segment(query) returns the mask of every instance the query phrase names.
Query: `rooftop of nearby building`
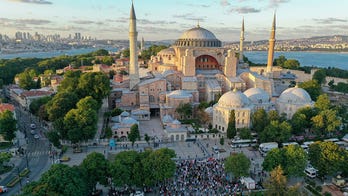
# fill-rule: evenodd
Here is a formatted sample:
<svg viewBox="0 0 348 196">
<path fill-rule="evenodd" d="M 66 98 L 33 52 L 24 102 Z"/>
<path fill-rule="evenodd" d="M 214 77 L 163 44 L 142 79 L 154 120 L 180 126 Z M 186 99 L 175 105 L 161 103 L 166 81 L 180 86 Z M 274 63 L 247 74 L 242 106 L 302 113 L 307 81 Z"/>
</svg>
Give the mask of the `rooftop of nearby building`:
<svg viewBox="0 0 348 196">
<path fill-rule="evenodd" d="M 15 110 L 15 109 L 14 105 L 6 103 L 0 103 L 0 113 L 4 112 L 4 111 L 8 110 L 12 112 L 16 111 Z"/>
</svg>

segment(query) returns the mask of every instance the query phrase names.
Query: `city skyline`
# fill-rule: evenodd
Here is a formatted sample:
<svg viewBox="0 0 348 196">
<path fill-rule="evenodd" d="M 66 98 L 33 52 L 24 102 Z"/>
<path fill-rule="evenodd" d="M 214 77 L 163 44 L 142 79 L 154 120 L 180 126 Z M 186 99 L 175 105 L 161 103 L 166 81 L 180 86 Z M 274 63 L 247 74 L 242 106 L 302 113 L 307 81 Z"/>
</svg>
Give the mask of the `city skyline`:
<svg viewBox="0 0 348 196">
<path fill-rule="evenodd" d="M 347 35 L 348 20 L 344 8 L 348 6 L 348 2 L 343 2 L 338 0 L 328 1 L 273 0 L 205 0 L 195 1 L 173 0 L 160 4 L 155 0 L 144 1 L 136 0 L 134 2 L 137 17 L 139 40 L 142 36 L 146 40 L 171 40 L 179 38 L 183 32 L 196 26 L 199 20 L 200 26 L 213 32 L 221 41 L 238 41 L 243 17 L 245 21 L 245 41 L 268 40 L 274 11 L 277 13 L 277 39 L 284 39 L 303 38 L 315 36 L 334 35 Z M 0 17 L 1 34 L 6 34 L 13 37 L 16 31 L 50 34 L 60 34 L 64 37 L 79 31 L 83 35 L 95 37 L 99 39 L 128 39 L 129 15 L 131 1 L 111 0 L 103 0 L 102 4 L 96 0 L 78 0 L 74 1 L 62 0 L 1 0 Z"/>
</svg>

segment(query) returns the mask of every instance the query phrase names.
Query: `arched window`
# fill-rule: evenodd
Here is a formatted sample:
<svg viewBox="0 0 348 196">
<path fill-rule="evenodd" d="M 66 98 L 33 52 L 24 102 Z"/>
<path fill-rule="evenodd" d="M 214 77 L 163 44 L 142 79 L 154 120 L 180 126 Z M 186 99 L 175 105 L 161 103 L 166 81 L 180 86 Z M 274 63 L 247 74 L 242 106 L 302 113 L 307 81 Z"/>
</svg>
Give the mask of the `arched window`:
<svg viewBox="0 0 348 196">
<path fill-rule="evenodd" d="M 152 95 L 149 96 L 149 101 L 151 102 L 155 102 L 155 97 Z"/>
</svg>

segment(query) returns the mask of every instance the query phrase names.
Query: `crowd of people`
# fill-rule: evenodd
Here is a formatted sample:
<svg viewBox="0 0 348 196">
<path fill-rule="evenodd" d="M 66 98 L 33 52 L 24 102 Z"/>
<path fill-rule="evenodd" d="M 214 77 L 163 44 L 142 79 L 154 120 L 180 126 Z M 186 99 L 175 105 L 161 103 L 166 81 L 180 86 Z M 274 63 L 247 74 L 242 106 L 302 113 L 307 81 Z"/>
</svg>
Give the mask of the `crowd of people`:
<svg viewBox="0 0 348 196">
<path fill-rule="evenodd" d="M 163 195 L 232 195 L 238 191 L 240 191 L 240 184 L 231 182 L 229 177 L 225 173 L 223 163 L 225 159 L 218 159 L 210 158 L 202 161 L 190 160 L 183 160 L 177 162 L 177 169 L 174 178 L 160 187 L 160 194 Z"/>
</svg>

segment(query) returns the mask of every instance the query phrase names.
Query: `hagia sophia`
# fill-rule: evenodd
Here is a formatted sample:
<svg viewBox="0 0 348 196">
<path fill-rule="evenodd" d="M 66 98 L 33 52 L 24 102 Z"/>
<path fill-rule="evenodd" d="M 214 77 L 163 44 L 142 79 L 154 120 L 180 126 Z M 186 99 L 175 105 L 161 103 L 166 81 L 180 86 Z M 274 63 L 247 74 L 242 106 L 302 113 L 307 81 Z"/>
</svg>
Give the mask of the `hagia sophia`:
<svg viewBox="0 0 348 196">
<path fill-rule="evenodd" d="M 173 141 L 186 139 L 186 131 L 178 120 L 182 118 L 175 110 L 180 104 L 189 103 L 194 106 L 202 102 L 218 101 L 215 105 L 205 110 L 211 118 L 211 125 L 222 133 L 226 133 L 230 111 L 235 110 L 236 128 L 251 127 L 251 114 L 259 108 L 270 110 L 277 110 L 279 114 L 284 113 L 289 119 L 300 107 L 313 106 L 313 101 L 305 90 L 297 87 L 289 88 L 280 93 L 275 91 L 273 76 L 273 61 L 276 27 L 276 18 L 274 14 L 269 45 L 267 68 L 258 73 L 251 71 L 248 64 L 243 61 L 244 19 L 242 24 L 240 40 L 240 51 L 235 51 L 222 47 L 221 41 L 210 31 L 198 25 L 184 32 L 180 38 L 170 47 L 161 51 L 149 61 L 147 69 L 139 68 L 138 63 L 137 28 L 135 11 L 132 3 L 130 14 L 129 36 L 130 50 L 129 79 L 121 82 L 113 81 L 112 85 L 113 89 L 110 98 L 113 106 L 121 108 L 127 112 L 123 113 L 123 117 L 117 120 L 118 124 L 113 130 L 117 131 L 118 127 L 129 127 L 131 123 L 143 120 L 149 120 L 153 116 L 159 116 L 169 139 Z"/>
</svg>

